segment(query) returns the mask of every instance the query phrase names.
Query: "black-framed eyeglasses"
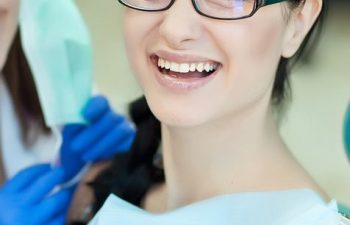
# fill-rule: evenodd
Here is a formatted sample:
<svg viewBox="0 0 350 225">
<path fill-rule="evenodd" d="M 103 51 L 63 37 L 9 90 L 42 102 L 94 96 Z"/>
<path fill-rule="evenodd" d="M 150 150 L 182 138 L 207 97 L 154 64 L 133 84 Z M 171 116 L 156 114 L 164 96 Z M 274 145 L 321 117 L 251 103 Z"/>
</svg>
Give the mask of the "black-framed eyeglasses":
<svg viewBox="0 0 350 225">
<path fill-rule="evenodd" d="M 262 7 L 273 4 L 283 2 L 288 0 L 191 0 L 193 5 L 195 9 L 199 14 L 210 18 L 224 20 L 235 20 L 247 18 L 252 16 Z M 151 12 L 163 11 L 168 9 L 174 4 L 175 0 L 117 0 L 122 4 L 128 7 L 133 9 L 142 11 Z"/>
</svg>

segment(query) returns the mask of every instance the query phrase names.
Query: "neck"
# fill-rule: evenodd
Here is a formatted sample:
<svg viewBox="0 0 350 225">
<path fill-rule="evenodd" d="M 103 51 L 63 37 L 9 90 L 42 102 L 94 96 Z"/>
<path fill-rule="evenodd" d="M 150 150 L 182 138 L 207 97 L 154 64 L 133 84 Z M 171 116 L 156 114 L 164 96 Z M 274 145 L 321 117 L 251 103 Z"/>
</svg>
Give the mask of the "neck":
<svg viewBox="0 0 350 225">
<path fill-rule="evenodd" d="M 167 208 L 174 208 L 216 195 L 228 193 L 241 192 L 279 190 L 308 186 L 304 178 L 304 172 L 291 155 L 281 139 L 270 108 L 266 106 L 267 110 L 248 110 L 237 116 L 232 116 L 211 122 L 202 126 L 187 128 L 172 127 L 162 124 L 162 145 L 166 178 L 167 202 Z"/>
</svg>

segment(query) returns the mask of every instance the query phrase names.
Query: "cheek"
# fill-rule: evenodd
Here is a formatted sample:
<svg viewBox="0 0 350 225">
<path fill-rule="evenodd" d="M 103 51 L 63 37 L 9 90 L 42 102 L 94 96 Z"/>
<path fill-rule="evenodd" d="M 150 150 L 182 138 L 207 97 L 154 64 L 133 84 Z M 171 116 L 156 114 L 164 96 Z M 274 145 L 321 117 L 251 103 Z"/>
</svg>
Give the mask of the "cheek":
<svg viewBox="0 0 350 225">
<path fill-rule="evenodd" d="M 216 26 L 217 30 L 213 32 L 223 34 L 218 37 L 218 43 L 222 43 L 221 50 L 226 53 L 226 59 L 229 63 L 229 70 L 236 69 L 242 69 L 245 71 L 249 71 L 249 69 L 257 69 L 263 73 L 261 66 L 265 67 L 274 68 L 274 66 L 271 66 L 271 62 L 279 60 L 281 53 L 283 37 L 285 26 L 284 22 L 269 15 L 269 13 L 265 13 L 264 16 L 257 16 L 231 24 L 229 29 L 227 26 Z"/>
<path fill-rule="evenodd" d="M 253 18 L 233 22 L 224 26 L 214 26 L 216 29 L 213 33 L 225 34 L 219 36 L 217 43 L 221 47 L 221 51 L 225 53 L 225 74 L 228 75 L 224 77 L 226 86 L 230 96 L 235 99 L 235 103 L 248 104 L 265 96 L 271 91 L 274 80 L 277 65 L 281 56 L 283 37 L 286 25 L 279 9 L 275 9 L 268 12 L 257 13 Z"/>
<path fill-rule="evenodd" d="M 156 39 L 152 35 L 155 28 L 156 21 L 155 20 L 155 16 L 150 15 L 149 13 L 141 12 L 134 10 L 128 9 L 124 9 L 123 16 L 123 30 L 126 49 L 127 54 L 131 68 L 139 82 L 142 82 L 143 75 L 147 68 L 146 47 L 146 43 L 149 44 L 149 40 Z"/>
</svg>

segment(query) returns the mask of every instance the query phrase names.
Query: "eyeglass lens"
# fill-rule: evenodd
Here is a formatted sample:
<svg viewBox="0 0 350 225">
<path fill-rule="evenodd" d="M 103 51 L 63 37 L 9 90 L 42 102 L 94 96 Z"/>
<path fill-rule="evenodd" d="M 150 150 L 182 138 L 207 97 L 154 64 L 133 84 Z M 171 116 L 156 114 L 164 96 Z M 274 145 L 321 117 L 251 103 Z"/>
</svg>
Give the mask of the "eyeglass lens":
<svg viewBox="0 0 350 225">
<path fill-rule="evenodd" d="M 249 16 L 255 10 L 256 0 L 193 0 L 197 9 L 201 13 L 210 17 L 213 17 L 225 19 L 232 19 L 244 17 Z M 158 11 L 166 9 L 172 2 L 172 0 L 119 0 L 128 6 L 141 10 L 148 11 Z"/>
</svg>

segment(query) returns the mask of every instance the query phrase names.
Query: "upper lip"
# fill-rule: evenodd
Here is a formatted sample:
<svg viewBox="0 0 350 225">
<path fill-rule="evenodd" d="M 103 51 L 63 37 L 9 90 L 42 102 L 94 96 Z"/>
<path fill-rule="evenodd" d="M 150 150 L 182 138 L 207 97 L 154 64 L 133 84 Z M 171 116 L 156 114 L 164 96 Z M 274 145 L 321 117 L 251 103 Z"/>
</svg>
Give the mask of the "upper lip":
<svg viewBox="0 0 350 225">
<path fill-rule="evenodd" d="M 218 63 L 220 62 L 211 59 L 194 54 L 193 54 L 173 53 L 168 51 L 160 50 L 159 51 L 155 51 L 152 55 L 155 55 L 159 57 L 160 58 L 170 61 L 180 63 L 187 63 L 206 62 Z"/>
</svg>

